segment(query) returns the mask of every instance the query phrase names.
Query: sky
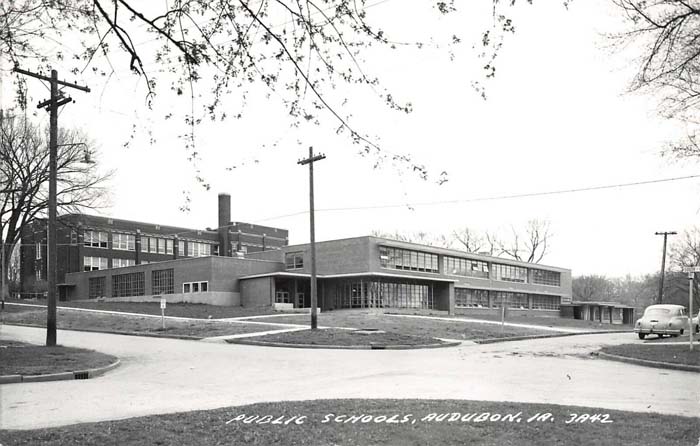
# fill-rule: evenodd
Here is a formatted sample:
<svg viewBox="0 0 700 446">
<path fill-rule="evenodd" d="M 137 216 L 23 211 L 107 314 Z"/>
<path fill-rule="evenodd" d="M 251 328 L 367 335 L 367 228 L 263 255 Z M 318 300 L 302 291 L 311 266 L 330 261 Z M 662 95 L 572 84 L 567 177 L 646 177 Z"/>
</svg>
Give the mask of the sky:
<svg viewBox="0 0 700 446">
<path fill-rule="evenodd" d="M 168 108 L 188 105 L 159 99 L 153 112 L 144 107 L 143 81 L 119 69 L 106 86 L 102 78 L 84 75 L 78 83 L 91 85 L 92 93 L 70 92 L 76 102 L 61 110 L 60 125 L 84 127 L 97 144 L 100 168 L 113 170 L 109 206 L 95 213 L 119 218 L 194 228 L 216 227 L 218 193 L 232 195 L 232 220 L 288 228 L 291 244 L 309 242 L 308 199 L 308 170 L 296 164 L 312 147 L 328 157 L 315 165 L 316 241 L 386 232 L 448 234 L 465 227 L 507 235 L 532 219 L 548 220 L 552 234 L 550 249 L 542 263 L 571 269 L 574 275 L 599 274 L 611 277 L 652 273 L 660 268 L 662 240 L 655 231 L 681 231 L 700 223 L 700 182 L 698 178 L 589 191 L 504 199 L 498 197 L 643 182 L 700 174 L 698 162 L 672 162 L 658 154 L 665 143 L 683 135 L 684 126 L 658 117 L 654 96 L 626 93 L 634 72 L 634 48 L 613 52 L 604 34 L 620 28 L 621 20 L 606 0 L 575 1 L 566 9 L 558 2 L 520 6 L 514 11 L 516 34 L 508 38 L 497 60 L 497 76 L 489 82 L 486 101 L 470 86 L 481 66 L 469 46 L 478 38 L 478 20 L 489 19 L 489 13 L 469 11 L 428 22 L 419 7 L 404 9 L 413 13 L 397 15 L 398 0 L 388 0 L 374 5 L 367 13 L 397 41 L 445 38 L 444 29 L 461 29 L 465 43 L 451 61 L 444 48 L 400 48 L 387 54 L 374 49 L 366 54 L 365 68 L 401 99 L 411 101 L 414 110 L 408 114 L 386 109 L 369 90 L 340 90 L 329 98 L 338 101 L 346 94 L 353 99 L 345 110 L 352 113 L 352 125 L 373 136 L 390 153 L 407 154 L 428 168 L 432 178 L 426 181 L 401 166 L 385 163 L 376 169 L 374 157 L 361 157 L 346 136 L 336 135 L 336 122 L 324 115 L 323 125 L 292 128 L 278 100 L 261 92 L 250 95 L 244 119 L 203 126 L 198 130 L 199 170 L 212 187 L 206 191 L 198 185 L 181 140 L 174 136 L 183 129 L 160 118 Z M 31 96 L 39 101 L 46 92 L 41 83 L 29 83 Z M 439 186 L 433 179 L 444 170 L 449 180 Z M 189 211 L 183 213 L 184 191 L 190 195 Z M 12 99 L 4 82 L 3 106 Z M 233 112 L 241 104 L 225 103 Z"/>
</svg>

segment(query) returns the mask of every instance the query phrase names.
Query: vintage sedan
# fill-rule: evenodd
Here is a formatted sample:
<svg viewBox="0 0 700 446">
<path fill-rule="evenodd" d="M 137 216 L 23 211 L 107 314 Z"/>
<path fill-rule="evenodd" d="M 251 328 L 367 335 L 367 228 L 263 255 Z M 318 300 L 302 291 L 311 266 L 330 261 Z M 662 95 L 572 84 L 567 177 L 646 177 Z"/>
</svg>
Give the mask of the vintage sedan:
<svg viewBox="0 0 700 446">
<path fill-rule="evenodd" d="M 635 325 L 634 330 L 638 335 L 640 339 L 644 339 L 647 334 L 655 334 L 661 337 L 665 335 L 676 336 L 683 335 L 688 328 L 689 322 L 689 318 L 686 310 L 682 305 L 662 304 L 658 304 L 646 307 L 643 317 L 638 320 Z"/>
</svg>

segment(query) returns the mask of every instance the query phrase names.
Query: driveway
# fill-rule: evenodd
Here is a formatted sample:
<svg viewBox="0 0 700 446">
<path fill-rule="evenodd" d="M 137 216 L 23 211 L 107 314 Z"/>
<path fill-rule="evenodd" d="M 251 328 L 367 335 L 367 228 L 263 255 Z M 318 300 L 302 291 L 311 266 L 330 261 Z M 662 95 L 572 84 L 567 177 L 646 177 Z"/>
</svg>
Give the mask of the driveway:
<svg viewBox="0 0 700 446">
<path fill-rule="evenodd" d="M 88 380 L 0 385 L 0 429 L 26 429 L 191 410 L 207 409 L 266 401 L 338 398 L 423 398 L 534 402 L 588 406 L 612 409 L 696 416 L 700 413 L 697 392 L 698 375 L 690 372 L 662 370 L 591 358 L 587 355 L 601 346 L 635 341 L 630 333 L 620 333 L 577 336 L 427 350 L 392 351 L 350 350 L 313 350 L 261 347 L 59 330 L 58 339 L 62 345 L 95 349 L 121 358 L 122 366 L 98 378 Z M 0 325 L 0 338 L 44 343 L 45 329 Z"/>
</svg>

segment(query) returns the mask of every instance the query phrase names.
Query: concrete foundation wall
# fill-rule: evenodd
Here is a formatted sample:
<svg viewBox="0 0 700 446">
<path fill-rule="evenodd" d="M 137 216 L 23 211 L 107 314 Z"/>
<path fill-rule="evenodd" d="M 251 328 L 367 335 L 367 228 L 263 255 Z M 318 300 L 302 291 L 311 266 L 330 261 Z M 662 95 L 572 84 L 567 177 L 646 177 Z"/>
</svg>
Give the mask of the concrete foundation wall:
<svg viewBox="0 0 700 446">
<path fill-rule="evenodd" d="M 520 316 L 525 315 L 529 316 L 550 317 L 556 318 L 560 316 L 560 310 L 543 310 L 521 309 L 513 309 L 509 308 L 506 309 L 507 315 Z M 482 315 L 501 316 L 501 308 L 465 308 L 455 307 L 454 313 L 458 315 L 468 315 L 477 316 Z"/>
<path fill-rule="evenodd" d="M 101 298 L 100 301 L 109 302 L 159 302 L 161 298 L 165 298 L 167 303 L 182 303 L 205 304 L 223 306 L 240 306 L 240 293 L 214 292 L 201 292 L 199 293 L 186 293 L 159 295 L 133 296 L 113 298 Z"/>
</svg>

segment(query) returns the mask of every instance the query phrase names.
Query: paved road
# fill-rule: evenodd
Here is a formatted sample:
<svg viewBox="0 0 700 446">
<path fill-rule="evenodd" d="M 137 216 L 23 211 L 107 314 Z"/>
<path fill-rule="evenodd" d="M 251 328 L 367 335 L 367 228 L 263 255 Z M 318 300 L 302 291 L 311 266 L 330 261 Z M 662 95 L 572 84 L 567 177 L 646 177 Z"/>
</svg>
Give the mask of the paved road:
<svg viewBox="0 0 700 446">
<path fill-rule="evenodd" d="M 332 398 L 438 398 L 555 403 L 637 411 L 699 416 L 698 387 L 698 375 L 688 372 L 662 370 L 591 358 L 587 354 L 602 345 L 635 341 L 629 333 L 575 336 L 485 345 L 468 345 L 446 349 L 399 351 L 366 351 L 285 349 L 67 331 L 60 330 L 59 341 L 62 345 L 96 349 L 120 357 L 124 365 L 98 378 L 84 381 L 11 384 L 0 386 L 0 428 L 25 429 L 190 410 L 214 408 L 266 401 Z M 45 335 L 44 329 L 0 325 L 0 337 L 42 343 Z"/>
</svg>

